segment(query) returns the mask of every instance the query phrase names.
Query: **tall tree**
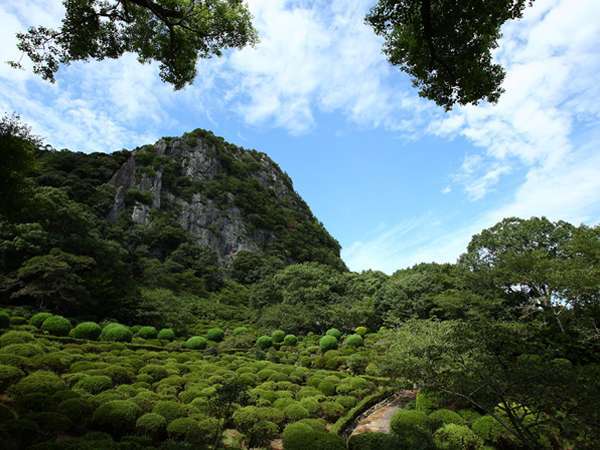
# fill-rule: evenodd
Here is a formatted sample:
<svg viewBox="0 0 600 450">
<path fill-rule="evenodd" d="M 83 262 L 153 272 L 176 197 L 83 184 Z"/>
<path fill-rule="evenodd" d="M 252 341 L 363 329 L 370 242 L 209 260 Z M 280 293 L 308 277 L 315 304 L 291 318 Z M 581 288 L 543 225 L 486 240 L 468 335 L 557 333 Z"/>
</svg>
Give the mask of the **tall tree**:
<svg viewBox="0 0 600 450">
<path fill-rule="evenodd" d="M 117 58 L 128 52 L 136 53 L 139 61 L 143 63 L 153 60 L 160 62 L 160 78 L 179 89 L 195 79 L 197 58 L 208 58 L 213 55 L 220 56 L 224 48 L 241 48 L 258 40 L 251 21 L 251 15 L 243 0 L 63 0 L 66 12 L 60 28 L 32 27 L 25 33 L 18 33 L 18 48 L 30 57 L 33 63 L 33 70 L 45 79 L 52 81 L 60 65 L 79 60 Z M 11 62 L 13 66 L 20 67 L 19 62 Z"/>
<path fill-rule="evenodd" d="M 502 24 L 511 19 L 520 18 L 526 5 L 534 0 L 471 0 L 467 1 L 445 0 L 379 0 L 366 17 L 367 23 L 371 25 L 376 33 L 385 38 L 384 52 L 390 61 L 412 76 L 413 83 L 419 90 L 420 95 L 434 101 L 448 111 L 457 103 L 461 104 L 476 103 L 482 100 L 496 102 L 502 92 L 501 84 L 505 75 L 503 68 L 492 62 L 491 52 L 497 45 Z"/>
</svg>

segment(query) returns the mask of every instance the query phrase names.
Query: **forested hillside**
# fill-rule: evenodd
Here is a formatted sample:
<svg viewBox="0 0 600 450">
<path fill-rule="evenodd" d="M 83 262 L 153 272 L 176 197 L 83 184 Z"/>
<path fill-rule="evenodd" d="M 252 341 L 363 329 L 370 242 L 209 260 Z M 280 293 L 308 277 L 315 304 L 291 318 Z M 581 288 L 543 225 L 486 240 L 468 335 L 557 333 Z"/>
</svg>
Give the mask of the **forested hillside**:
<svg viewBox="0 0 600 450">
<path fill-rule="evenodd" d="M 538 218 L 508 218 L 476 235 L 455 264 L 421 264 L 387 275 L 379 271 L 349 272 L 339 257 L 339 247 L 292 188 L 291 180 L 264 154 L 235 147 L 202 130 L 129 151 L 90 155 L 46 148 L 15 118 L 3 119 L 0 146 L 7 163 L 2 170 L 2 204 L 0 228 L 0 328 L 0 433 L 4 448 L 73 449 L 283 448 L 287 450 L 355 450 L 593 449 L 598 447 L 600 415 L 600 228 Z M 400 390 L 417 396 L 394 414 L 386 433 L 352 433 L 354 420 L 362 413 Z"/>
</svg>

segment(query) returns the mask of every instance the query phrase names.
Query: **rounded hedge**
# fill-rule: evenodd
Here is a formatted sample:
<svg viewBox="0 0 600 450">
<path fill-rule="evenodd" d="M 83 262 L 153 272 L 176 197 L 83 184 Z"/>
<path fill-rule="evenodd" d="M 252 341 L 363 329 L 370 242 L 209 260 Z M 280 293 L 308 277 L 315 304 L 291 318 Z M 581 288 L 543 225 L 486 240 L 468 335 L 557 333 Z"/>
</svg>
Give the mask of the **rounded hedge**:
<svg viewBox="0 0 600 450">
<path fill-rule="evenodd" d="M 103 328 L 100 336 L 100 340 L 104 341 L 119 342 L 131 342 L 133 336 L 131 330 L 126 326 L 121 324 L 115 323 L 110 323 Z"/>
<path fill-rule="evenodd" d="M 296 336 L 292 334 L 289 334 L 284 337 L 283 344 L 287 346 L 296 346 L 298 341 L 297 337 Z"/>
<path fill-rule="evenodd" d="M 344 344 L 351 347 L 359 347 L 363 345 L 364 343 L 363 338 L 358 334 L 354 334 L 346 337 L 344 341 Z"/>
<path fill-rule="evenodd" d="M 71 330 L 70 335 L 71 337 L 79 339 L 96 340 L 99 338 L 102 332 L 100 325 L 95 322 L 88 321 L 80 323 Z"/>
<path fill-rule="evenodd" d="M 305 423 L 295 423 L 287 426 L 282 435 L 284 450 L 346 450 L 345 441 L 337 435 L 316 429 Z"/>
<path fill-rule="evenodd" d="M 298 403 L 294 403 L 287 406 L 283 409 L 286 419 L 290 422 L 295 422 L 309 417 L 309 412 L 302 406 Z"/>
<path fill-rule="evenodd" d="M 335 336 L 331 335 L 327 335 L 322 337 L 319 341 L 319 346 L 322 352 L 327 352 L 325 351 L 336 349 L 338 345 L 338 340 Z"/>
<path fill-rule="evenodd" d="M 30 319 L 29 323 L 37 328 L 41 328 L 44 321 L 48 318 L 54 315 L 48 312 L 40 312 L 35 314 L 30 318 Z"/>
<path fill-rule="evenodd" d="M 256 342 L 256 345 L 260 348 L 264 350 L 265 350 L 271 347 L 273 343 L 272 338 L 269 336 L 264 335 L 259 337 Z"/>
<path fill-rule="evenodd" d="M 223 340 L 224 336 L 224 330 L 218 327 L 216 327 L 208 330 L 206 334 L 207 339 L 215 342 L 219 342 Z"/>
<path fill-rule="evenodd" d="M 6 332 L 0 336 L 0 347 L 4 347 L 12 344 L 16 344 L 27 343 L 35 340 L 34 336 L 30 332 L 12 330 Z"/>
<path fill-rule="evenodd" d="M 140 327 L 135 336 L 145 339 L 153 339 L 157 337 L 158 332 L 156 328 L 152 326 L 144 326 Z"/>
<path fill-rule="evenodd" d="M 428 414 L 434 410 L 441 408 L 441 401 L 438 395 L 432 392 L 426 391 L 419 391 L 416 396 L 416 400 L 415 407 L 418 410 Z"/>
<path fill-rule="evenodd" d="M 54 394 L 67 388 L 62 379 L 52 372 L 46 371 L 36 371 L 23 378 L 17 383 L 11 386 L 8 391 L 11 396 L 17 399 L 23 398 L 29 395 L 35 394 L 49 397 Z"/>
<path fill-rule="evenodd" d="M 61 316 L 54 315 L 45 319 L 42 324 L 41 330 L 50 334 L 57 336 L 67 336 L 72 328 L 71 324 L 69 320 Z"/>
<path fill-rule="evenodd" d="M 190 349 L 199 350 L 205 349 L 207 346 L 207 341 L 204 337 L 198 336 L 193 336 L 188 339 L 183 345 L 183 347 Z"/>
<path fill-rule="evenodd" d="M 474 421 L 471 427 L 474 432 L 485 441 L 490 444 L 494 445 L 500 440 L 503 435 L 507 433 L 501 424 L 491 416 L 482 416 Z"/>
<path fill-rule="evenodd" d="M 481 438 L 465 425 L 447 424 L 435 432 L 434 437 L 434 442 L 437 449 L 444 450 L 477 450 L 483 448 L 483 441 Z"/>
<path fill-rule="evenodd" d="M 161 340 L 166 340 L 170 341 L 174 340 L 176 336 L 174 330 L 170 328 L 162 328 L 158 333 L 157 338 Z"/>
<path fill-rule="evenodd" d="M 420 411 L 401 409 L 393 415 L 390 423 L 390 427 L 393 433 L 401 437 L 411 434 L 417 428 L 427 431 L 430 429 L 430 422 L 428 416 L 424 413 Z"/>
<path fill-rule="evenodd" d="M 97 408 L 92 417 L 92 421 L 95 426 L 99 428 L 110 432 L 116 435 L 121 435 L 126 434 L 134 430 L 138 417 L 142 415 L 142 411 L 137 404 L 129 400 L 113 400 L 102 404 Z"/>
<path fill-rule="evenodd" d="M 282 343 L 283 342 L 286 335 L 286 333 L 282 330 L 276 330 L 271 333 L 271 335 L 273 343 L 278 344 Z"/>
<path fill-rule="evenodd" d="M 10 317 L 6 312 L 2 311 L 0 313 L 0 329 L 5 329 L 9 327 L 10 325 Z"/>
<path fill-rule="evenodd" d="M 112 388 L 113 383 L 111 378 L 107 376 L 103 375 L 88 375 L 85 376 L 75 384 L 73 388 L 76 390 L 81 390 L 90 394 L 94 395 L 106 390 Z"/>
<path fill-rule="evenodd" d="M 361 336 L 365 336 L 368 332 L 368 328 L 364 326 L 359 326 L 355 328 L 355 333 Z"/>
<path fill-rule="evenodd" d="M 170 438 L 191 443 L 197 443 L 202 442 L 205 438 L 204 433 L 197 420 L 187 417 L 181 417 L 183 418 L 178 418 L 170 422 L 167 427 L 167 432 Z"/>
<path fill-rule="evenodd" d="M 186 406 L 182 404 L 175 401 L 169 400 L 162 400 L 157 402 L 156 402 L 152 410 L 152 412 L 160 415 L 166 419 L 168 423 L 169 423 L 176 419 L 187 416 L 188 412 Z"/>
<path fill-rule="evenodd" d="M 400 440 L 396 435 L 380 432 L 367 432 L 353 435 L 349 438 L 348 446 L 349 450 L 397 450 L 403 448 Z"/>
<path fill-rule="evenodd" d="M 162 416 L 158 414 L 154 413 L 146 413 L 137 419 L 135 427 L 138 433 L 152 437 L 153 439 L 157 439 L 161 437 L 165 433 L 167 425 L 166 419 Z"/>
<path fill-rule="evenodd" d="M 25 375 L 23 371 L 16 367 L 9 365 L 0 365 L 0 392 L 4 391 L 11 385 L 15 383 Z"/>
<path fill-rule="evenodd" d="M 342 332 L 339 330 L 335 328 L 330 328 L 332 329 L 327 330 L 326 335 L 335 337 L 337 340 L 341 339 L 342 335 Z"/>
<path fill-rule="evenodd" d="M 58 405 L 57 410 L 63 414 L 76 423 L 80 423 L 85 420 L 93 413 L 94 409 L 91 402 L 89 400 L 82 398 L 79 397 L 75 398 L 69 398 L 63 401 Z"/>
<path fill-rule="evenodd" d="M 456 412 L 448 409 L 439 409 L 429 414 L 429 417 L 432 429 L 435 430 L 445 425 L 450 424 L 454 424 L 465 425 L 466 421 Z"/>
</svg>

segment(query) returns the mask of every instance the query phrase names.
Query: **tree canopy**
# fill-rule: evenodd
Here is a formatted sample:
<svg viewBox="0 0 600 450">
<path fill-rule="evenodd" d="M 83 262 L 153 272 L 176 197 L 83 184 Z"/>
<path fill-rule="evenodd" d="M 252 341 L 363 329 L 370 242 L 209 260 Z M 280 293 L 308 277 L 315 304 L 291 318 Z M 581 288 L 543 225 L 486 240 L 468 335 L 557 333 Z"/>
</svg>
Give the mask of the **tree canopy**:
<svg viewBox="0 0 600 450">
<path fill-rule="evenodd" d="M 492 61 L 492 50 L 497 47 L 502 24 L 511 19 L 521 18 L 524 8 L 533 0 L 474 0 L 466 2 L 458 2 L 454 0 L 379 0 L 366 17 L 367 23 L 373 27 L 374 31 L 385 39 L 384 52 L 392 64 L 398 66 L 410 75 L 421 96 L 431 99 L 448 111 L 456 104 L 478 103 L 481 99 L 496 103 L 502 92 L 501 84 L 505 75 L 503 68 Z"/>
<path fill-rule="evenodd" d="M 161 79 L 179 89 L 192 82 L 196 75 L 197 59 L 220 55 L 224 48 L 239 48 L 254 44 L 258 39 L 252 24 L 251 15 L 243 0 L 63 0 L 66 12 L 60 28 L 52 29 L 42 26 L 32 27 L 25 33 L 18 33 L 18 48 L 30 57 L 33 63 L 33 71 L 52 82 L 61 64 L 68 64 L 73 61 L 93 59 L 118 58 L 127 52 L 135 53 L 141 63 L 159 61 Z M 20 67 L 19 63 L 12 62 L 13 66 Z"/>
</svg>

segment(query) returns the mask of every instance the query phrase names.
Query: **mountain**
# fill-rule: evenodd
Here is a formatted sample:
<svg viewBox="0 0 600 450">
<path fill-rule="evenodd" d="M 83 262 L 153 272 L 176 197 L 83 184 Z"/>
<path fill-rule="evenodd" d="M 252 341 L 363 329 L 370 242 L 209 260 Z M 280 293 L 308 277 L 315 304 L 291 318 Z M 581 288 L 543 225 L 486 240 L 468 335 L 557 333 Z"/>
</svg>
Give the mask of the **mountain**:
<svg viewBox="0 0 600 450">
<path fill-rule="evenodd" d="M 164 138 L 153 144 L 137 148 L 113 175 L 109 182 L 116 190 L 113 204 L 108 214 L 109 220 L 116 221 L 122 215 L 127 215 L 135 225 L 150 226 L 156 217 L 166 214 L 191 236 L 196 243 L 213 251 L 222 265 L 228 265 L 242 251 L 276 256 L 286 264 L 313 261 L 343 268 L 339 255 L 340 246 L 315 217 L 300 196 L 294 191 L 291 179 L 266 154 L 252 150 L 246 150 L 231 144 L 207 131 L 197 130 L 176 138 Z"/>
</svg>

